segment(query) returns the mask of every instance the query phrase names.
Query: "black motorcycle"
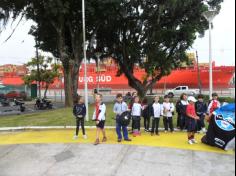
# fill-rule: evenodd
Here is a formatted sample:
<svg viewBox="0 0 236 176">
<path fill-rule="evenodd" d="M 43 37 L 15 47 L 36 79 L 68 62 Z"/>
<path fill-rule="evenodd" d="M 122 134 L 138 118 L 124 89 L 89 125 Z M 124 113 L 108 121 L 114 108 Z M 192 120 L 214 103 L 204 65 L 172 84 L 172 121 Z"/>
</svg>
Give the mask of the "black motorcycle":
<svg viewBox="0 0 236 176">
<path fill-rule="evenodd" d="M 36 99 L 35 109 L 38 110 L 40 110 L 53 109 L 53 105 L 51 101 L 44 98 L 43 99 L 37 98 L 39 99 Z"/>
<path fill-rule="evenodd" d="M 23 112 L 25 112 L 26 106 L 25 108 L 25 103 L 19 100 L 15 100 L 17 99 L 14 100 L 15 106 L 19 106 L 20 107 L 20 111 Z"/>
<path fill-rule="evenodd" d="M 8 99 L 4 98 L 0 98 L 0 102 L 3 107 L 9 107 L 10 105 L 10 101 Z"/>
</svg>

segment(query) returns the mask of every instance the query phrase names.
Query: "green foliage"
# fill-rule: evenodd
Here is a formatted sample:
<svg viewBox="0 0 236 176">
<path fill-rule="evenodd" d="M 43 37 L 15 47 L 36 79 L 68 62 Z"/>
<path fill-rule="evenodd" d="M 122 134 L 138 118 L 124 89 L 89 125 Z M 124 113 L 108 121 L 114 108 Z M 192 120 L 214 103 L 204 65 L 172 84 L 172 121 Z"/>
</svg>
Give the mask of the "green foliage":
<svg viewBox="0 0 236 176">
<path fill-rule="evenodd" d="M 198 33 L 203 34 L 208 28 L 208 22 L 201 14 L 210 9 L 220 10 L 223 0 L 149 0 L 145 1 L 135 0 L 86 0 L 86 31 L 89 42 L 96 37 L 98 45 L 96 52 L 90 47 L 88 47 L 92 58 L 95 52 L 103 53 L 101 57 L 111 56 L 118 62 L 120 69 L 117 75 L 125 74 L 129 81 L 129 85 L 138 91 L 140 96 L 144 97 L 147 91 L 159 80 L 164 76 L 170 74 L 172 70 L 179 67 L 181 62 L 186 61 L 186 50 L 191 47 Z M 39 47 L 45 51 L 49 51 L 56 57 L 60 58 L 64 65 L 65 73 L 69 73 L 70 65 L 75 65 L 75 76 L 82 59 L 82 14 L 81 1 L 69 0 L 49 0 L 45 1 L 37 0 L 2 0 L 0 3 L 0 14 L 6 14 L 13 13 L 13 17 L 23 14 L 29 19 L 34 20 L 37 24 L 30 33 L 34 35 L 39 42 Z M 139 81 L 132 72 L 137 64 L 146 71 L 145 79 Z"/>
<path fill-rule="evenodd" d="M 49 57 L 39 56 L 39 58 L 32 58 L 26 65 L 29 70 L 30 70 L 30 74 L 23 77 L 23 79 L 26 85 L 29 85 L 36 81 L 43 83 L 45 83 L 46 92 L 49 87 L 49 85 L 54 83 L 54 80 L 60 76 L 59 71 L 60 66 L 57 64 L 53 64 L 53 59 Z"/>
<path fill-rule="evenodd" d="M 144 1 L 133 0 L 133 1 L 122 0 L 120 1 L 113 1 L 110 10 L 103 9 L 103 13 L 103 24 L 97 31 L 98 44 L 103 53 L 112 56 L 116 60 L 120 67 L 118 75 L 125 74 L 129 81 L 129 85 L 137 90 L 141 96 L 144 96 L 149 89 L 159 80 L 164 76 L 170 74 L 172 70 L 179 67 L 181 63 L 187 59 L 186 52 L 192 45 L 196 37 L 197 33 L 203 33 L 208 27 L 208 23 L 201 14 L 208 9 L 207 2 L 212 5 L 213 8 L 220 7 L 221 0 L 214 1 L 192 0 L 162 0 L 158 1 L 154 0 Z M 146 71 L 146 79 L 139 81 L 133 74 L 133 69 L 137 64 Z"/>
</svg>

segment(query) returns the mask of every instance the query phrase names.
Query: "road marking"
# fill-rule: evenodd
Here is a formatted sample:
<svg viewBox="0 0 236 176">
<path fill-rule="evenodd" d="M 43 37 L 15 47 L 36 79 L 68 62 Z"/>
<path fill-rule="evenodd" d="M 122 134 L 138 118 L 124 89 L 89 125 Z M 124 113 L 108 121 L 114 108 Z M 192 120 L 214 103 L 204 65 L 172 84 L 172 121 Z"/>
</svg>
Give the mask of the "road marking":
<svg viewBox="0 0 236 176">
<path fill-rule="evenodd" d="M 0 145 L 4 145 L 27 144 L 48 144 L 69 143 L 88 144 L 92 144 L 95 140 L 95 135 L 96 133 L 94 129 L 88 129 L 86 130 L 88 138 L 86 141 L 80 133 L 79 140 L 73 140 L 73 136 L 75 131 L 71 129 L 63 130 L 34 130 L 30 131 L 12 132 L 8 132 L 0 133 Z M 156 147 L 160 147 L 180 149 L 196 151 L 200 151 L 217 153 L 226 154 L 233 154 L 233 151 L 226 152 L 220 149 L 208 146 L 200 143 L 202 135 L 197 133 L 196 138 L 199 142 L 199 144 L 193 145 L 189 145 L 187 142 L 187 134 L 182 132 L 177 132 L 172 134 L 170 133 L 164 134 L 166 133 L 161 133 L 161 135 L 152 137 L 149 133 L 142 133 L 142 136 L 134 138 L 131 137 L 133 141 L 129 143 L 130 142 L 124 142 L 121 144 L 128 145 L 145 146 Z M 115 130 L 110 129 L 106 131 L 107 133 L 108 140 L 107 144 L 117 144 L 117 136 Z"/>
</svg>

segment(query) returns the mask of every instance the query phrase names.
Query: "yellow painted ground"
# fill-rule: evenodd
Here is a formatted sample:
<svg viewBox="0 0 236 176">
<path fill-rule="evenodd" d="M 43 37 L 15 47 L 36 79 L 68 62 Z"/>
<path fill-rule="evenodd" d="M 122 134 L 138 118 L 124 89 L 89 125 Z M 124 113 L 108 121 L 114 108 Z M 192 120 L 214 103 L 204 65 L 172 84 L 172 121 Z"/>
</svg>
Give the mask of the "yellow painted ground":
<svg viewBox="0 0 236 176">
<path fill-rule="evenodd" d="M 92 129 L 87 130 L 88 137 L 87 141 L 83 139 L 81 135 L 78 140 L 73 140 L 74 130 L 56 130 L 34 131 L 14 132 L 8 133 L 0 133 L 0 145 L 29 144 L 40 144 L 67 143 L 90 144 L 95 141 L 95 131 L 96 130 Z M 198 134 L 197 133 L 196 138 L 199 142 L 199 144 L 193 145 L 188 145 L 186 137 L 186 133 L 178 132 L 173 134 L 167 133 L 168 134 L 161 133 L 161 135 L 152 137 L 149 133 L 143 133 L 142 136 L 135 138 L 131 137 L 133 141 L 130 143 L 124 142 L 121 144 L 130 145 L 158 147 L 165 147 L 170 148 L 190 150 L 197 151 L 201 151 L 218 153 L 227 154 L 233 154 L 233 151 L 228 152 L 212 147 L 205 145 L 200 143 L 202 135 Z M 107 130 L 108 142 L 105 144 L 117 144 L 117 139 L 116 135 L 115 130 Z"/>
</svg>

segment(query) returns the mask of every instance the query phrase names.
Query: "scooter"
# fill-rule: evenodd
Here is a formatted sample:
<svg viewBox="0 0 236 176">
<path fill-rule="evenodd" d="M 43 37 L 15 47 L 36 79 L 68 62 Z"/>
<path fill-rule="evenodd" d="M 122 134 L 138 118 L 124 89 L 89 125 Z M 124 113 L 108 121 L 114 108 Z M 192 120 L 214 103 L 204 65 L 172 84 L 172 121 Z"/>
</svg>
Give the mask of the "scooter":
<svg viewBox="0 0 236 176">
<path fill-rule="evenodd" d="M 23 112 L 25 112 L 26 106 L 25 108 L 25 103 L 21 101 L 14 99 L 15 106 L 19 106 L 20 107 L 20 111 Z"/>
<path fill-rule="evenodd" d="M 8 101 L 6 98 L 2 98 L 1 100 L 0 98 L 0 102 L 3 107 L 9 107 L 10 105 L 9 99 Z"/>
<path fill-rule="evenodd" d="M 44 98 L 42 99 L 38 98 L 37 100 L 36 98 L 35 108 L 36 110 L 40 110 L 53 109 L 53 105 L 52 102 Z"/>
</svg>

